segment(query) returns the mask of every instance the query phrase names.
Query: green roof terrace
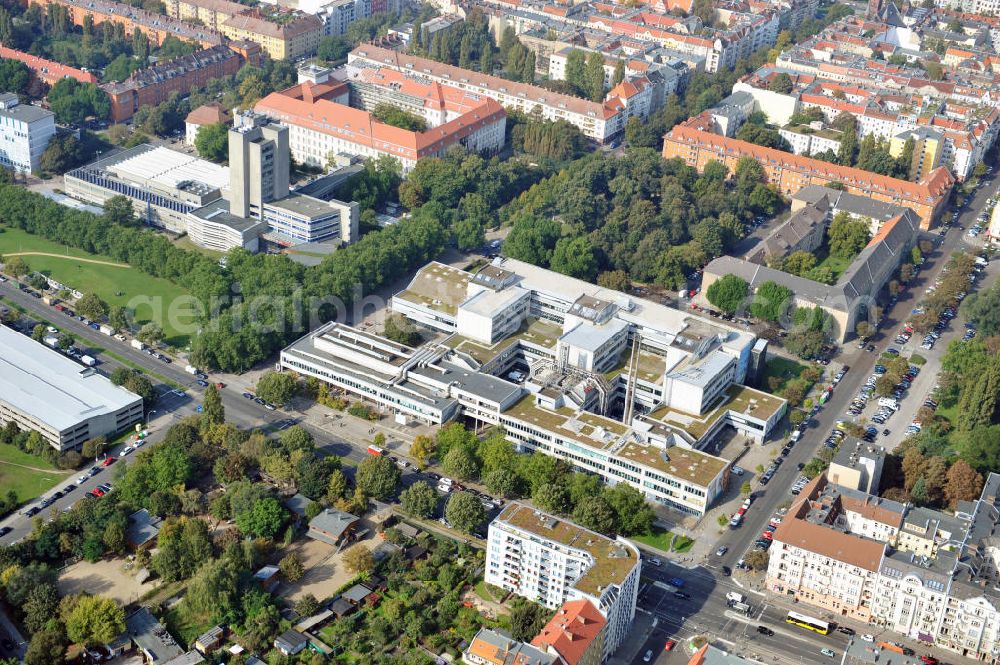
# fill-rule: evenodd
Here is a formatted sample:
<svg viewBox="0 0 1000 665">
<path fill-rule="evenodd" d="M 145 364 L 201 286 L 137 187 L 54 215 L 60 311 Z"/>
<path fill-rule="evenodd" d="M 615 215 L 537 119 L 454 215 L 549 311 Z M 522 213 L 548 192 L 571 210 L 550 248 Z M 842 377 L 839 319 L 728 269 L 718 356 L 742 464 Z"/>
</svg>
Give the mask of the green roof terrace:
<svg viewBox="0 0 1000 665">
<path fill-rule="evenodd" d="M 714 427 L 718 420 L 731 412 L 735 412 L 750 416 L 765 422 L 785 405 L 785 401 L 767 393 L 744 386 L 734 384 L 727 389 L 724 400 L 710 411 L 700 416 L 662 406 L 648 415 L 650 419 L 688 432 L 695 440 L 699 440 Z"/>
<path fill-rule="evenodd" d="M 504 415 L 555 433 L 598 450 L 606 450 L 612 447 L 629 431 L 623 423 L 590 412 L 578 412 L 568 407 L 562 407 L 556 410 L 552 410 L 536 406 L 534 394 L 528 394 L 506 411 Z"/>
<path fill-rule="evenodd" d="M 432 262 L 418 271 L 405 290 L 399 293 L 395 297 L 445 313 L 453 315 L 457 313 L 458 306 L 467 299 L 467 287 L 471 276 L 468 272 L 437 262 Z"/>
<path fill-rule="evenodd" d="M 548 514 L 537 512 L 531 507 L 513 501 L 505 507 L 497 519 L 521 530 L 551 541 L 589 553 L 593 559 L 593 563 L 575 583 L 575 588 L 598 598 L 609 585 L 621 585 L 639 562 L 638 556 L 635 550 L 607 537 L 581 527 L 568 521 Z"/>
<path fill-rule="evenodd" d="M 456 334 L 448 338 L 443 344 L 454 350 L 468 354 L 481 364 L 486 364 L 516 343 L 524 342 L 546 349 L 554 349 L 562 330 L 557 324 L 538 319 L 528 319 L 521 327 L 517 333 L 490 345 Z"/>
</svg>

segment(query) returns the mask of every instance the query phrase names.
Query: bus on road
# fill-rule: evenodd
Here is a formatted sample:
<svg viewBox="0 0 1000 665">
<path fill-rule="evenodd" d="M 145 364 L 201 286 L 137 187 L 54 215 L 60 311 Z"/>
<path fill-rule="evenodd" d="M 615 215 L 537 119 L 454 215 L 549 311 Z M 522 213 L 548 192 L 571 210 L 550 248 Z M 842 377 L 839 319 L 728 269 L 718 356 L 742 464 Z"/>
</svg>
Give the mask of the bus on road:
<svg viewBox="0 0 1000 665">
<path fill-rule="evenodd" d="M 792 611 L 787 614 L 786 622 L 824 635 L 829 634 L 831 627 L 829 623 L 809 616 Z"/>
</svg>

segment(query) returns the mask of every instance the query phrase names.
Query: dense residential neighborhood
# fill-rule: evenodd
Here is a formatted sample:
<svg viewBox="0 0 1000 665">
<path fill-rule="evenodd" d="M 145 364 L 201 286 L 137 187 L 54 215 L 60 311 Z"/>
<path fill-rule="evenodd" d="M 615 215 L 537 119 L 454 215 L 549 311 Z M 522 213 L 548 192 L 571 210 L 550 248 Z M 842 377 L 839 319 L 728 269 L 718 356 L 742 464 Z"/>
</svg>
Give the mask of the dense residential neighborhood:
<svg viewBox="0 0 1000 665">
<path fill-rule="evenodd" d="M 994 178 L 1000 132 L 1000 22 L 990 2 L 758 0 L 0 0 L 0 665 L 390 664 L 585 665 L 895 664 L 1000 663 L 1000 293 L 993 252 L 1000 237 L 1000 182 Z"/>
</svg>

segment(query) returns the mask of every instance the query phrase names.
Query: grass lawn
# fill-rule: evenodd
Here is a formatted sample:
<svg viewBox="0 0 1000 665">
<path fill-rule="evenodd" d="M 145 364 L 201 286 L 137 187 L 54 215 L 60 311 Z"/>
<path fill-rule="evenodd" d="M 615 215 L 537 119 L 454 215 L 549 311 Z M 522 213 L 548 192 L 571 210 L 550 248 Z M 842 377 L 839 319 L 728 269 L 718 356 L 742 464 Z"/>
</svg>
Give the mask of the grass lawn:
<svg viewBox="0 0 1000 665">
<path fill-rule="evenodd" d="M 25 453 L 13 445 L 0 445 L 0 486 L 5 494 L 7 490 L 13 489 L 17 494 L 19 502 L 23 503 L 42 494 L 58 483 L 66 479 L 70 472 L 58 471 L 44 459 Z M 48 471 L 35 471 L 24 466 L 33 467 L 37 469 L 48 469 Z M 22 466 L 13 466 L 17 464 Z"/>
<path fill-rule="evenodd" d="M 226 256 L 224 252 L 212 250 L 197 245 L 191 241 L 189 237 L 185 235 L 175 240 L 173 244 L 182 249 L 195 252 L 200 253 L 209 257 L 217 259 Z"/>
<path fill-rule="evenodd" d="M 170 610 L 164 617 L 165 624 L 169 631 L 183 646 L 188 647 L 202 634 L 214 625 L 208 617 L 194 615 L 188 611 L 185 603 L 181 601 Z"/>
<path fill-rule="evenodd" d="M 952 404 L 948 404 L 942 401 L 935 411 L 935 415 L 945 418 L 954 426 L 956 422 L 957 416 L 958 405 L 957 400 Z"/>
<path fill-rule="evenodd" d="M 820 261 L 816 265 L 817 268 L 829 268 L 836 279 L 848 268 L 853 259 L 845 259 L 840 257 L 836 257 L 831 255 L 827 255 Z"/>
<path fill-rule="evenodd" d="M 799 378 L 802 372 L 806 369 L 806 365 L 797 362 L 780 356 L 772 356 L 767 363 L 765 369 L 764 385 L 769 385 L 768 379 L 773 376 L 778 378 L 781 382 L 775 391 L 776 393 L 784 389 L 789 380 Z"/>
<path fill-rule="evenodd" d="M 668 530 L 654 526 L 651 534 L 647 534 L 631 536 L 631 539 L 648 546 L 659 549 L 666 552 L 670 552 L 674 534 Z"/>
<path fill-rule="evenodd" d="M 485 601 L 490 602 L 497 602 L 497 599 L 495 599 L 487 588 L 484 580 L 480 580 L 475 586 L 474 588 L 476 595 Z"/>
<path fill-rule="evenodd" d="M 0 255 L 22 252 L 46 252 L 61 255 L 57 257 L 31 255 L 23 257 L 29 267 L 82 292 L 93 292 L 110 305 L 128 305 L 133 298 L 140 297 L 159 303 L 157 315 L 166 335 L 165 343 L 178 348 L 185 348 L 189 342 L 189 336 L 176 331 L 167 319 L 167 311 L 171 303 L 181 296 L 186 295 L 186 291 L 167 280 L 150 276 L 134 268 L 78 262 L 73 258 L 84 258 L 115 262 L 109 258 L 66 247 L 20 230 L 0 227 Z M 135 323 L 138 327 L 151 320 L 154 314 L 151 307 L 143 302 L 135 302 Z"/>
</svg>

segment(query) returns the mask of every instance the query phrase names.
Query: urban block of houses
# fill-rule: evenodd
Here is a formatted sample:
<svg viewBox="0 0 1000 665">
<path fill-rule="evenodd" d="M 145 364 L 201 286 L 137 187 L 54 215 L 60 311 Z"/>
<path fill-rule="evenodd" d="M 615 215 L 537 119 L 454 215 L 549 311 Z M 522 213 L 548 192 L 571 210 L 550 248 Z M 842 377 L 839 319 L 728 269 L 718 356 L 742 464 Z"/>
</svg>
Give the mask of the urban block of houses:
<svg viewBox="0 0 1000 665">
<path fill-rule="evenodd" d="M 908 208 L 898 208 L 895 216 L 882 223 L 876 212 L 886 204 L 868 206 L 853 206 L 857 210 L 873 210 L 873 217 L 865 217 L 878 227 L 871 240 L 840 276 L 835 284 L 830 285 L 769 267 L 768 263 L 799 250 L 811 252 L 818 248 L 834 215 L 830 200 L 841 201 L 843 194 L 827 188 L 813 188 L 806 196 L 820 189 L 831 194 L 823 194 L 815 201 L 798 208 L 790 217 L 752 250 L 746 259 L 722 255 L 705 266 L 702 281 L 703 294 L 715 281 L 728 274 L 736 275 L 748 283 L 752 294 L 763 282 L 775 282 L 791 290 L 793 294 L 793 306 L 807 308 L 819 307 L 829 316 L 832 326 L 828 334 L 841 343 L 854 334 L 858 324 L 874 312 L 879 293 L 894 276 L 900 265 L 911 258 L 911 249 L 918 239 L 919 221 L 915 213 Z M 853 197 L 843 203 L 860 203 Z"/>
<path fill-rule="evenodd" d="M 1000 646 L 1000 598 L 996 590 L 998 550 L 994 535 L 1000 521 L 1000 475 L 991 472 L 977 501 L 959 501 L 953 513 L 897 503 L 854 488 L 832 483 L 833 471 L 815 478 L 798 497 L 774 534 L 766 580 L 767 589 L 836 615 L 847 616 L 972 659 L 991 660 Z M 850 481 L 850 459 L 840 462 L 835 474 Z M 863 444 L 847 452 L 854 457 L 877 457 L 877 453 L 867 454 Z M 856 652 L 854 662 L 876 662 Z"/>
<path fill-rule="evenodd" d="M 88 15 L 96 26 L 106 22 L 122 24 L 126 35 L 131 35 L 136 28 L 147 37 L 153 45 L 159 46 L 168 35 L 183 41 L 196 42 L 206 49 L 224 44 L 224 36 L 213 29 L 170 18 L 161 14 L 152 12 L 113 0 L 31 0 L 31 4 L 36 4 L 44 8 L 50 5 L 58 5 L 66 8 L 71 22 L 77 26 L 83 26 Z"/>
<path fill-rule="evenodd" d="M 954 179 L 946 168 L 939 166 L 918 182 L 911 182 L 789 153 L 778 149 L 765 147 L 715 133 L 711 113 L 707 111 L 673 127 L 665 136 L 662 154 L 667 159 L 678 158 L 701 171 L 710 160 L 722 163 L 733 173 L 740 159 L 747 157 L 757 160 L 764 170 L 768 181 L 784 195 L 789 195 L 811 185 L 826 185 L 837 182 L 847 192 L 910 208 L 920 217 L 920 229 L 930 229 L 947 202 Z"/>
<path fill-rule="evenodd" d="M 594 102 L 570 95 L 552 92 L 541 87 L 480 73 L 371 44 L 365 44 L 354 49 L 348 56 L 348 64 L 357 67 L 365 65 L 396 70 L 422 78 L 429 82 L 464 91 L 497 102 L 508 110 L 517 110 L 529 115 L 537 110 L 545 120 L 564 120 L 577 127 L 587 137 L 599 143 L 606 143 L 621 135 L 629 118 L 634 117 L 646 118 L 665 98 L 663 90 L 644 77 L 625 82 L 610 91 L 603 102 Z"/>
<path fill-rule="evenodd" d="M 254 44 L 241 43 L 224 46 L 217 46 L 169 60 L 135 72 L 123 81 L 108 83 L 101 86 L 108 95 L 111 106 L 111 117 L 114 122 L 123 122 L 128 120 L 142 107 L 156 106 L 164 101 L 174 92 L 186 95 L 193 88 L 203 88 L 211 79 L 234 75 L 246 63 L 259 63 L 260 48 Z"/>
<path fill-rule="evenodd" d="M 72 78 L 81 83 L 91 83 L 96 84 L 100 81 L 97 76 L 91 72 L 67 66 L 57 62 L 49 60 L 0 45 L 0 58 L 16 60 L 25 64 L 37 79 L 51 86 L 64 78 Z"/>
<path fill-rule="evenodd" d="M 786 401 L 742 384 L 757 374 L 766 357 L 766 344 L 748 333 L 659 304 L 629 296 L 512 259 L 499 258 L 474 274 L 434 262 L 424 267 L 392 301 L 393 311 L 430 330 L 435 339 L 415 349 L 337 322 L 323 326 L 283 349 L 280 359 L 281 368 L 314 377 L 394 414 L 397 419 L 437 424 L 460 418 L 504 427 L 510 440 L 523 452 L 541 451 L 612 483 L 628 482 L 654 501 L 686 513 L 703 514 L 728 483 L 731 462 L 708 452 L 724 428 L 732 427 L 753 440 L 763 441 L 784 414 Z"/>
</svg>

